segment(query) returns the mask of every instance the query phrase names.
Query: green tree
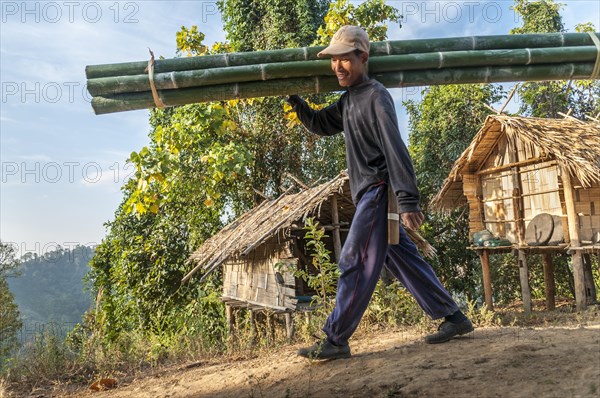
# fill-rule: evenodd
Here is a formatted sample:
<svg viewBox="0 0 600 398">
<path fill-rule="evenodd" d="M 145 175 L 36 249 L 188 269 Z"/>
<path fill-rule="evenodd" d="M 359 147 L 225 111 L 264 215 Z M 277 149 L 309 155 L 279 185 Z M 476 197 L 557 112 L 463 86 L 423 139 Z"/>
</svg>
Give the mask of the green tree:
<svg viewBox="0 0 600 398">
<path fill-rule="evenodd" d="M 522 26 L 514 28 L 510 31 L 510 34 L 543 33 L 564 32 L 564 27 L 560 13 L 563 4 L 554 2 L 554 0 L 543 0 L 539 1 L 521 0 L 515 0 L 515 4 L 511 7 L 520 17 L 522 21 Z"/>
<path fill-rule="evenodd" d="M 15 275 L 16 270 L 20 262 L 16 257 L 16 248 L 12 245 L 8 243 L 4 243 L 0 241 L 0 277 L 4 277 L 11 276 Z"/>
<path fill-rule="evenodd" d="M 19 261 L 15 258 L 16 250 L 14 246 L 0 241 L 0 343 L 0 368 L 1 370 L 14 350 L 18 345 L 17 335 L 22 326 L 21 316 L 13 296 L 8 287 L 6 277 L 10 275 L 14 275 L 15 269 L 19 266 Z"/>
<path fill-rule="evenodd" d="M 438 249 L 438 257 L 431 261 L 439 277 L 451 291 L 462 292 L 471 298 L 476 298 L 479 284 L 479 266 L 475 254 L 464 249 L 470 244 L 467 208 L 457 208 L 444 214 L 434 213 L 430 208 L 430 201 L 439 190 L 454 162 L 469 144 L 490 111 L 484 106 L 499 100 L 502 93 L 499 87 L 488 84 L 484 85 L 452 85 L 431 87 L 423 91 L 422 102 L 408 101 L 404 103 L 408 112 L 410 129 L 409 148 L 413 160 L 422 198 L 421 203 L 428 218 L 422 227 L 423 235 Z"/>
<path fill-rule="evenodd" d="M 369 0 L 356 6 L 351 2 L 347 0 L 338 0 L 330 3 L 328 12 L 324 19 L 324 25 L 320 26 L 317 32 L 318 38 L 312 45 L 327 45 L 337 30 L 344 25 L 354 25 L 362 27 L 368 33 L 370 41 L 382 41 L 387 39 L 388 22 L 400 23 L 402 18 L 400 11 L 389 5 L 385 4 L 385 0 Z"/>
<path fill-rule="evenodd" d="M 585 119 L 585 115 L 588 115 L 596 117 L 600 116 L 600 81 L 596 80 L 578 80 L 573 82 L 572 82 L 570 99 L 574 110 L 573 115 L 578 118 Z M 575 26 L 575 31 L 582 33 L 587 32 L 591 33 L 596 32 L 596 27 L 590 22 L 582 23 Z"/>
<path fill-rule="evenodd" d="M 140 329 L 155 333 L 167 333 L 182 330 L 193 322 L 185 316 L 184 308 L 192 303 L 202 307 L 211 294 L 190 285 L 181 286 L 181 280 L 189 268 L 187 260 L 192 251 L 205 239 L 215 233 L 222 225 L 221 216 L 232 203 L 238 203 L 239 182 L 247 173 L 246 168 L 252 161 L 244 144 L 234 144 L 231 140 L 235 128 L 222 104 L 210 103 L 153 111 L 150 120 L 152 128 L 149 145 L 138 152 L 131 153 L 130 160 L 136 167 L 135 177 L 124 187 L 124 201 L 115 214 L 115 220 L 108 224 L 109 233 L 97 250 L 91 265 L 94 271 L 91 280 L 101 300 L 99 304 L 102 311 L 98 326 L 110 337 L 115 337 L 123 331 Z"/>
<path fill-rule="evenodd" d="M 585 114 L 594 114 L 600 111 L 600 104 L 598 100 L 600 92 L 600 83 L 596 81 L 547 81 L 525 83 L 521 85 L 518 91 L 521 101 L 520 114 L 536 117 L 561 118 L 559 112 L 565 113 L 571 108 L 573 116 L 583 119 Z M 511 30 L 510 34 L 541 33 L 553 33 L 566 31 L 560 13 L 563 5 L 552 0 L 533 1 L 525 0 L 516 0 L 513 9 L 521 18 L 522 25 Z M 580 32 L 596 30 L 592 23 L 576 25 L 576 31 Z"/>
<path fill-rule="evenodd" d="M 288 172 L 306 182 L 313 181 L 320 177 L 328 178 L 337 174 L 344 159 L 343 150 L 338 137 L 324 140 L 306 133 L 302 127 L 292 123 L 286 117 L 282 98 L 274 97 L 229 102 L 233 119 L 245 141 L 249 147 L 255 161 L 250 173 L 248 192 L 258 191 L 269 197 L 278 196 L 284 188 Z M 309 46 L 316 38 L 316 31 L 324 17 L 327 7 L 327 2 L 320 0 L 300 0 L 291 5 L 290 3 L 259 0 L 248 2 L 237 0 L 219 2 L 228 38 L 234 51 L 270 50 L 291 47 Z M 264 199 L 259 195 L 254 195 L 253 200 L 247 205 L 252 206 Z"/>
<path fill-rule="evenodd" d="M 180 280 L 190 268 L 187 259 L 200 243 L 220 229 L 226 221 L 253 206 L 255 202 L 253 188 L 266 192 L 278 193 L 284 171 L 299 163 L 304 153 L 299 135 L 286 131 L 285 120 L 269 108 L 281 109 L 280 101 L 250 100 L 196 104 L 151 112 L 150 144 L 129 156 L 136 169 L 136 174 L 124 188 L 124 198 L 115 215 L 115 219 L 108 224 L 109 233 L 97 249 L 93 260 L 90 281 L 99 299 L 99 310 L 95 325 L 110 339 L 128 330 L 144 330 L 155 333 L 194 329 L 203 333 L 202 341 L 218 341 L 224 329 L 220 318 L 206 319 L 206 313 L 223 313 L 221 302 L 213 300 L 220 285 L 219 273 L 214 273 L 212 282 L 201 286 L 194 282 L 182 286 Z M 177 35 L 177 53 L 183 56 L 200 56 L 216 52 L 240 50 L 240 41 L 261 37 L 256 34 L 270 20 L 297 25 L 301 15 L 287 12 L 287 4 L 271 5 L 264 1 L 262 6 L 267 12 L 261 18 L 252 19 L 254 13 L 243 14 L 244 7 L 231 10 L 250 20 L 244 29 L 229 29 L 232 44 L 218 43 L 210 48 L 202 43 L 204 36 L 196 27 L 182 29 Z M 308 44 L 309 40 L 301 37 L 306 28 L 291 29 L 289 33 L 300 32 L 289 45 Z M 296 10 L 303 11 L 302 4 L 297 4 Z M 317 3 L 306 1 L 306 8 Z M 278 41 L 268 45 L 279 46 Z"/>
<path fill-rule="evenodd" d="M 64 248 L 60 246 L 53 250 L 46 252 L 42 256 L 34 255 L 26 255 L 21 258 L 21 263 L 18 269 L 19 276 L 8 280 L 10 288 L 20 309 L 23 320 L 29 323 L 48 324 L 52 322 L 63 324 L 62 326 L 73 325 L 81 321 L 82 315 L 90 308 L 91 300 L 88 292 L 84 291 L 84 279 L 89 269 L 88 264 L 93 254 L 93 249 L 85 246 L 77 246 L 73 248 Z"/>
<path fill-rule="evenodd" d="M 221 12 L 227 37 L 233 49 L 237 51 L 247 51 L 299 47 L 309 45 L 315 38 L 315 32 L 322 21 L 327 9 L 328 1 L 322 0 L 299 0 L 292 2 L 265 0 L 219 0 L 217 4 Z"/>
</svg>

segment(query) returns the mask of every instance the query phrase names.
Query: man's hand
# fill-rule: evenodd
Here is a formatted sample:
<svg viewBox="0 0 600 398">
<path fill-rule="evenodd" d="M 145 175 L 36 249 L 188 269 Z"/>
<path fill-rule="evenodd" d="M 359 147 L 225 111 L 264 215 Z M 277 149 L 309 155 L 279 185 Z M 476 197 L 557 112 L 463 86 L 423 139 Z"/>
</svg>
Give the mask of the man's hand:
<svg viewBox="0 0 600 398">
<path fill-rule="evenodd" d="M 416 230 L 420 227 L 424 220 L 424 215 L 419 211 L 417 212 L 406 212 L 401 214 L 402 224 L 407 228 L 411 230 Z"/>
<path fill-rule="evenodd" d="M 292 106 L 296 105 L 297 103 L 301 101 L 301 97 L 300 97 L 297 95 L 287 95 L 285 99 L 288 104 Z"/>
</svg>

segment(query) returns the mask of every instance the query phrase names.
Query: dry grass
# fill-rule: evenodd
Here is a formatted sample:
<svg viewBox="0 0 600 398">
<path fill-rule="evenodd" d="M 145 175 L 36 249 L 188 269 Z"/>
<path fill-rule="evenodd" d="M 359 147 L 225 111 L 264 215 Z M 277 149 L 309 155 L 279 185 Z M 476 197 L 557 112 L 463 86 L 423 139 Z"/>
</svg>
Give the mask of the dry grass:
<svg viewBox="0 0 600 398">
<path fill-rule="evenodd" d="M 10 397 L 9 393 L 7 389 L 7 384 L 4 379 L 5 378 L 0 378 L 0 398 L 8 398 Z"/>
<path fill-rule="evenodd" d="M 0 398 L 31 396 L 71 395 L 86 389 L 94 381 L 101 377 L 115 378 L 120 383 L 126 384 L 138 378 L 157 377 L 169 372 L 264 357 L 281 350 L 289 349 L 289 345 L 310 342 L 313 336 L 302 334 L 301 330 L 314 330 L 322 325 L 323 320 L 316 317 L 309 320 L 304 314 L 297 314 L 296 323 L 299 334 L 293 343 L 287 340 L 283 322 L 278 322 L 274 336 L 270 335 L 268 329 L 262 325 L 254 332 L 247 321 L 238 323 L 235 340 L 230 342 L 227 348 L 221 351 L 207 352 L 197 347 L 182 354 L 181 344 L 190 347 L 192 336 L 177 336 L 178 344 L 174 339 L 170 347 L 165 347 L 163 353 L 156 358 L 157 353 L 152 351 L 154 340 L 142 335 L 129 336 L 130 340 L 127 347 L 107 347 L 97 343 L 87 348 L 88 352 L 73 356 L 61 356 L 63 363 L 57 363 L 57 358 L 51 358 L 46 354 L 67 349 L 64 343 L 59 347 L 49 347 L 47 352 L 34 352 L 20 359 L 21 367 L 13 370 L 7 378 L 0 378 Z M 592 305 L 584 312 L 575 312 L 573 299 L 557 299 L 556 311 L 545 311 L 544 300 L 533 300 L 533 314 L 524 314 L 521 302 L 517 301 L 505 306 L 498 306 L 494 313 L 479 308 L 470 308 L 468 314 L 478 327 L 500 327 L 504 326 L 523 327 L 585 326 L 600 321 L 600 306 Z M 411 325 L 395 322 L 371 322 L 365 318 L 356 334 L 357 340 L 391 328 L 405 335 L 424 335 L 437 327 L 438 321 L 431 321 L 427 316 L 421 316 Z M 411 309 L 410 303 L 404 303 L 403 312 Z M 65 370 L 56 372 L 56 368 Z"/>
</svg>

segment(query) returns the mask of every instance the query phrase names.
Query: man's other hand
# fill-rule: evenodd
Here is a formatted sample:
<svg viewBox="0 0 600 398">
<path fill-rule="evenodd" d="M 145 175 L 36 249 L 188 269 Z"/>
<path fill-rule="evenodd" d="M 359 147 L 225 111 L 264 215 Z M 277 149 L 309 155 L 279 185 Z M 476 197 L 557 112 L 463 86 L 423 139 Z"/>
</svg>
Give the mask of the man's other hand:
<svg viewBox="0 0 600 398">
<path fill-rule="evenodd" d="M 416 230 L 420 227 L 424 220 L 424 216 L 422 212 L 418 211 L 419 212 L 406 212 L 401 214 L 402 224 L 407 228 L 411 230 Z"/>
</svg>

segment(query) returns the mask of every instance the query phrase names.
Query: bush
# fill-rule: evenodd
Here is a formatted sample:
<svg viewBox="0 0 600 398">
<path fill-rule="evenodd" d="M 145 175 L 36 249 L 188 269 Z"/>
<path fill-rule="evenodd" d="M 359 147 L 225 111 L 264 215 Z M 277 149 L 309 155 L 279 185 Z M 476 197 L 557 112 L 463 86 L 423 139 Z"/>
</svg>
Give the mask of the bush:
<svg viewBox="0 0 600 398">
<path fill-rule="evenodd" d="M 364 317 L 365 322 L 382 326 L 407 326 L 416 325 L 422 322 L 425 316 L 422 310 L 409 292 L 397 280 L 387 286 L 381 279 L 377 285 L 368 308 Z"/>
</svg>

